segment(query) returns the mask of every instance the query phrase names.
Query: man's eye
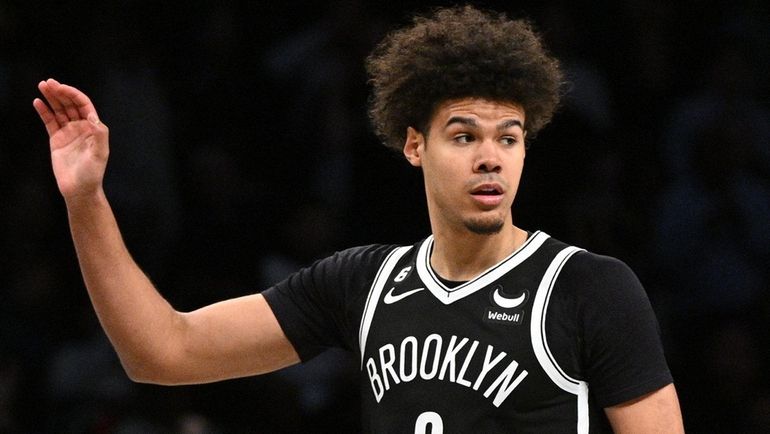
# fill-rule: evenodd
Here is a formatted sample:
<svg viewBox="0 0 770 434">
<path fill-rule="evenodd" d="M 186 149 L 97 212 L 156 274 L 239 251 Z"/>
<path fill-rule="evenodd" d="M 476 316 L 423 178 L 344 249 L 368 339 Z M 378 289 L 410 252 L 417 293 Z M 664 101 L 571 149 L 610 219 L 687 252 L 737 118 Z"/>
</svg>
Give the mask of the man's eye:
<svg viewBox="0 0 770 434">
<path fill-rule="evenodd" d="M 469 143 L 473 141 L 474 139 L 471 135 L 465 134 L 460 134 L 456 136 L 455 135 L 454 140 L 459 143 Z"/>
<path fill-rule="evenodd" d="M 501 138 L 501 142 L 506 145 L 514 145 L 517 143 L 517 139 L 514 137 L 510 136 L 506 136 Z"/>
</svg>

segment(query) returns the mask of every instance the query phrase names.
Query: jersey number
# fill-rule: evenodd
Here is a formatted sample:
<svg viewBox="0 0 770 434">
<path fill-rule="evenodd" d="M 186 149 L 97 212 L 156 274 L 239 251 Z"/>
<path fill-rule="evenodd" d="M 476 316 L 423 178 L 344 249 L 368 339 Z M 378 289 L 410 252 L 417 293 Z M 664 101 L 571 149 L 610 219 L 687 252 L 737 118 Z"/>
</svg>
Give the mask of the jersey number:
<svg viewBox="0 0 770 434">
<path fill-rule="evenodd" d="M 417 417 L 414 434 L 443 434 L 443 421 L 439 414 L 434 412 L 424 412 Z M 427 430 L 430 425 L 430 431 Z"/>
<path fill-rule="evenodd" d="M 408 267 L 403 268 L 394 279 L 395 282 L 400 282 L 404 280 L 407 276 L 411 270 L 413 268 L 410 266 L 406 266 Z"/>
</svg>

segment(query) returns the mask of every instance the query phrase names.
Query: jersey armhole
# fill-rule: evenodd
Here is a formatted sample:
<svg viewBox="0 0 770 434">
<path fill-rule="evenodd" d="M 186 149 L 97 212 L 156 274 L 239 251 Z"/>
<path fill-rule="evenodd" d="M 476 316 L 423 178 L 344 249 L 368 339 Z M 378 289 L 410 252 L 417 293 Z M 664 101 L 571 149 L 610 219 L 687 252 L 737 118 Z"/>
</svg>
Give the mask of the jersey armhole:
<svg viewBox="0 0 770 434">
<path fill-rule="evenodd" d="M 555 284 L 566 262 L 576 253 L 582 250 L 571 246 L 564 249 L 557 254 L 548 267 L 540 283 L 534 301 L 530 329 L 533 350 L 539 363 L 553 383 L 566 392 L 576 395 L 577 399 L 578 416 L 577 433 L 587 433 L 589 426 L 589 401 L 588 384 L 584 381 L 573 378 L 565 372 L 556 360 L 549 346 L 546 333 L 547 310 Z"/>
</svg>

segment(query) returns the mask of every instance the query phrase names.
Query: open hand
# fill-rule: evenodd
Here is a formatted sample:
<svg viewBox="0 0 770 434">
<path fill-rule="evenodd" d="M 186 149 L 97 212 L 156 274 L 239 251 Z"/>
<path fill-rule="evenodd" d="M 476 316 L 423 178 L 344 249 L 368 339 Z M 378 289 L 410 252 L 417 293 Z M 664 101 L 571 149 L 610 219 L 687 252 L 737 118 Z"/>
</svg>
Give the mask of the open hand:
<svg viewBox="0 0 770 434">
<path fill-rule="evenodd" d="M 62 84 L 53 79 L 39 82 L 38 87 L 46 101 L 37 98 L 33 101 L 33 105 L 44 124 L 49 136 L 52 164 L 58 187 L 65 200 L 100 192 L 109 152 L 108 137 L 108 127 L 101 122 L 91 101 L 84 93 L 74 87 Z"/>
</svg>

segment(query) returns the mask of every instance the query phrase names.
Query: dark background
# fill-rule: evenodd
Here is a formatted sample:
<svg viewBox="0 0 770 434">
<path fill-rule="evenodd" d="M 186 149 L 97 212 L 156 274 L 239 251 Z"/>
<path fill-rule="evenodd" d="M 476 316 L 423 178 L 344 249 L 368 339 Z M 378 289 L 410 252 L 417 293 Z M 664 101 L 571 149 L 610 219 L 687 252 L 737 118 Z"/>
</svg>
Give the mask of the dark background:
<svg viewBox="0 0 770 434">
<path fill-rule="evenodd" d="M 344 354 L 332 352 L 303 367 L 261 377 L 190 387 L 141 386 L 128 381 L 95 319 L 80 278 L 67 227 L 66 212 L 51 173 L 45 132 L 31 105 L 39 81 L 52 76 L 89 94 L 111 132 L 111 157 L 105 186 L 131 253 L 175 307 L 186 310 L 229 297 L 259 291 L 316 258 L 352 245 L 380 242 L 411 243 L 429 233 L 420 173 L 376 141 L 366 119 L 367 86 L 362 59 L 387 30 L 406 23 L 411 12 L 428 10 L 424 2 L 339 1 L 330 3 L 221 1 L 180 3 L 129 0 L 106 2 L 0 1 L 0 346 L 0 433 L 96 433 L 213 432 L 226 433 L 357 432 L 357 367 Z M 642 279 L 655 308 L 689 432 L 764 432 L 770 429 L 769 333 L 770 303 L 770 105 L 770 8 L 762 1 L 733 2 L 624 0 L 615 2 L 555 1 L 487 2 L 478 4 L 532 19 L 567 72 L 572 88 L 554 122 L 533 141 L 514 213 L 516 224 L 627 262 Z"/>
</svg>

